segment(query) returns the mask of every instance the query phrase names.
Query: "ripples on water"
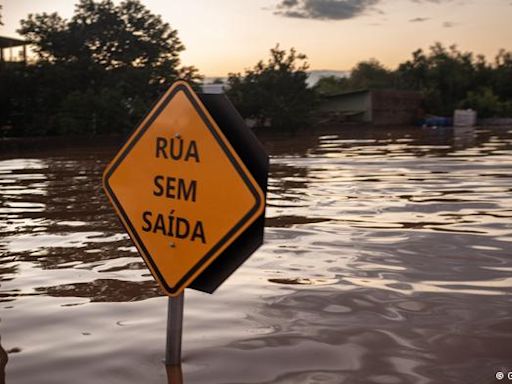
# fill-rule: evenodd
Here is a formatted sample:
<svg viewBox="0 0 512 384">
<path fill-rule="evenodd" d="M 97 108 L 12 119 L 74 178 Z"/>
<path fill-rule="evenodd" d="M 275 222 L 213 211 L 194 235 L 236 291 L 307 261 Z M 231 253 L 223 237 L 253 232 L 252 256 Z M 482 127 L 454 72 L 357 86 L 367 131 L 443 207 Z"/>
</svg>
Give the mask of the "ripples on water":
<svg viewBox="0 0 512 384">
<path fill-rule="evenodd" d="M 492 383 L 496 371 L 512 369 L 512 129 L 415 129 L 351 130 L 306 135 L 261 137 L 271 157 L 265 245 L 212 296 L 187 290 L 185 312 L 183 382 L 188 383 Z M 0 149 L 0 383 L 5 372 L 8 383 L 160 383 L 168 381 L 162 364 L 167 304 L 119 223 L 101 190 L 101 172 L 116 150 L 116 145 L 92 143 L 72 144 L 36 142 L 2 142 Z"/>
</svg>

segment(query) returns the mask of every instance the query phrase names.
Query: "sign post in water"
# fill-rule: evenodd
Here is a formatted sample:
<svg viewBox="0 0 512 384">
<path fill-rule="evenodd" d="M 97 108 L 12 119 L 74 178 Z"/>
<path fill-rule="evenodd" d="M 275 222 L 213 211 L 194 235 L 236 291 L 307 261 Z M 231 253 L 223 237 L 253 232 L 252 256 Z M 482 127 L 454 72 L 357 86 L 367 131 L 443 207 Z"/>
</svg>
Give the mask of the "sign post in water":
<svg viewBox="0 0 512 384">
<path fill-rule="evenodd" d="M 187 83 L 180 81 L 173 84 L 133 133 L 105 170 L 103 180 L 104 188 L 122 223 L 154 277 L 167 295 L 171 296 L 169 318 L 181 323 L 183 307 L 183 291 L 188 287 L 211 293 L 262 243 L 268 158 L 259 143 L 224 95 L 197 95 Z M 179 324 L 179 343 L 181 346 L 181 324 Z M 176 359 L 168 357 L 167 361 L 176 364 Z M 177 356 L 168 349 L 166 356 Z"/>
</svg>

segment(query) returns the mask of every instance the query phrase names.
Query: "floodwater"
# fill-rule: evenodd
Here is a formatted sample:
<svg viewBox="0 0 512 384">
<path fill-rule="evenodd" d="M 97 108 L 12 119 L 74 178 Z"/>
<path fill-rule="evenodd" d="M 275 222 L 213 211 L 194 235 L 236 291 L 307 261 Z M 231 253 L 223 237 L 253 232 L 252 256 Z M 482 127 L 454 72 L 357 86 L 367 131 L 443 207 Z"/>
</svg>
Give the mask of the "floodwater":
<svg viewBox="0 0 512 384">
<path fill-rule="evenodd" d="M 383 384 L 416 383 L 494 383 L 497 371 L 512 372 L 512 128 L 371 130 L 355 129 L 319 133 L 260 137 L 271 157 L 265 244 L 213 295 L 187 290 L 185 301 L 182 372 L 166 372 L 163 362 L 167 303 L 120 225 L 101 189 L 100 174 L 121 143 L 115 141 L 70 143 L 59 140 L 30 140 L 1 142 L 0 165 L 0 384 L 110 383 L 260 383 L 378 383 Z"/>
</svg>

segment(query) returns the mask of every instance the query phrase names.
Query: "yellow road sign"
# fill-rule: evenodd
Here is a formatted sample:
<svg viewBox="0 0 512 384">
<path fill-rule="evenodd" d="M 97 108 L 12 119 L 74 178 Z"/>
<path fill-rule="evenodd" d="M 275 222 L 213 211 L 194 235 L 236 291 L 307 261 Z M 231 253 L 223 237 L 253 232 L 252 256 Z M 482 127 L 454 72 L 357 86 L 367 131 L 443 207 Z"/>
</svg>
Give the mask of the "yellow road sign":
<svg viewBox="0 0 512 384">
<path fill-rule="evenodd" d="M 131 238 L 146 262 L 153 275 L 168 295 L 174 296 L 179 294 L 249 226 L 263 213 L 265 202 L 264 193 L 197 96 L 187 83 L 179 81 L 171 87 L 137 128 L 104 172 L 103 181 L 105 191 Z"/>
</svg>

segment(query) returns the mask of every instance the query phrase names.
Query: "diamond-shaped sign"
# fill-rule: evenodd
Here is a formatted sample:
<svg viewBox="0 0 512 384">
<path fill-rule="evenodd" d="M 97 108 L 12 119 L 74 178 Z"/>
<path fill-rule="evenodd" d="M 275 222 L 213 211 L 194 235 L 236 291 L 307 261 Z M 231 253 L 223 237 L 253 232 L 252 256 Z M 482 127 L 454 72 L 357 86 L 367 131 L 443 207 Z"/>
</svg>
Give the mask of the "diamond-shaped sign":
<svg viewBox="0 0 512 384">
<path fill-rule="evenodd" d="M 105 171 L 103 179 L 105 190 L 126 229 L 155 278 L 159 282 L 166 293 L 172 296 L 178 295 L 263 213 L 265 204 L 264 193 L 202 103 L 186 82 L 175 82 L 131 136 Z"/>
</svg>

